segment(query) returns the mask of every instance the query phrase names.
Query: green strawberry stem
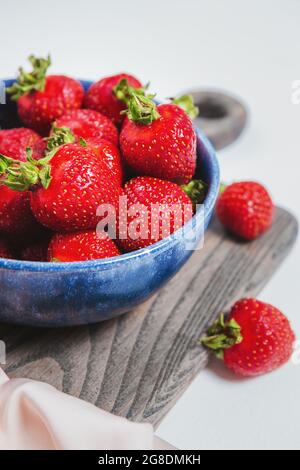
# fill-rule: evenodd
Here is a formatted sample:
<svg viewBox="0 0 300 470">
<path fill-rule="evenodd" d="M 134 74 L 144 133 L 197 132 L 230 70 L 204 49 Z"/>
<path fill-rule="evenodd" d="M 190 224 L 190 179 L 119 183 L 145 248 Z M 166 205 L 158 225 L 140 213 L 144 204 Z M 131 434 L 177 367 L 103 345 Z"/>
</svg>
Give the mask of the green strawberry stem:
<svg viewBox="0 0 300 470">
<path fill-rule="evenodd" d="M 146 87 L 139 88 L 135 88 L 129 85 L 127 79 L 123 78 L 119 82 L 113 89 L 113 91 L 117 99 L 121 101 L 127 105 L 133 94 L 135 94 L 145 96 L 145 90 L 147 89 L 147 85 Z"/>
<path fill-rule="evenodd" d="M 234 345 L 241 343 L 243 341 L 243 337 L 241 333 L 241 328 L 239 324 L 233 319 L 225 322 L 223 313 L 219 318 L 219 319 L 214 322 L 207 332 L 207 336 L 201 338 L 201 343 L 206 347 L 212 350 L 218 358 L 223 359 L 224 355 L 224 349 L 228 349 Z"/>
<path fill-rule="evenodd" d="M 113 91 L 116 97 L 121 101 L 126 104 L 127 108 L 123 113 L 126 113 L 129 119 L 135 122 L 146 125 L 151 123 L 160 117 L 157 107 L 153 99 L 157 95 L 153 94 L 146 94 L 147 86 L 140 88 L 135 88 L 130 86 L 127 79 L 121 79 L 119 83 L 114 87 Z M 172 100 L 172 103 L 181 107 L 188 114 L 191 119 L 195 118 L 199 112 L 198 108 L 194 105 L 192 95 L 184 95 Z"/>
<path fill-rule="evenodd" d="M 23 192 L 32 189 L 36 186 L 42 186 L 47 189 L 51 183 L 50 168 L 46 157 L 39 160 L 34 160 L 32 157 L 32 152 L 29 147 L 27 150 L 27 162 L 22 162 L 5 156 L 0 153 L 0 180 L 2 184 L 13 190 Z"/>
<path fill-rule="evenodd" d="M 228 185 L 223 182 L 221 182 L 219 190 L 219 195 L 220 195 L 224 192 L 227 187 L 227 186 Z"/>
<path fill-rule="evenodd" d="M 194 105 L 193 98 L 191 95 L 183 95 L 179 97 L 172 100 L 172 103 L 177 105 L 182 108 L 191 119 L 193 119 L 197 117 L 199 113 L 199 108 Z"/>
<path fill-rule="evenodd" d="M 193 179 L 195 180 L 191 180 L 188 184 L 180 186 L 183 190 L 189 197 L 192 201 L 194 206 L 197 204 L 201 204 L 204 200 L 207 192 L 208 186 L 205 182 L 199 179 Z"/>
<path fill-rule="evenodd" d="M 137 88 L 131 87 L 128 83 L 127 79 L 121 79 L 119 83 L 115 86 L 113 90 L 117 98 L 121 101 L 126 104 L 127 110 L 124 111 L 127 115 L 129 119 L 140 124 L 146 125 L 151 123 L 160 117 L 157 107 L 153 100 L 153 98 L 156 96 L 152 94 L 146 94 L 147 86 L 142 88 Z"/>
<path fill-rule="evenodd" d="M 79 139 L 79 143 L 82 147 L 86 147 L 88 146 L 87 142 L 84 138 L 80 137 Z"/>
<path fill-rule="evenodd" d="M 31 55 L 28 59 L 34 69 L 30 72 L 25 72 L 23 68 L 19 68 L 19 75 L 16 81 L 12 86 L 7 88 L 7 93 L 11 94 L 11 99 L 16 101 L 25 94 L 35 91 L 44 91 L 46 80 L 46 73 L 51 63 L 51 59 L 49 55 L 46 59 L 42 58 L 36 58 L 35 56 Z"/>
<path fill-rule="evenodd" d="M 59 128 L 54 126 L 53 125 L 51 135 L 46 139 L 47 143 L 47 154 L 57 150 L 60 146 L 69 143 L 74 143 L 76 139 L 74 135 L 71 130 L 67 127 L 63 127 Z"/>
</svg>

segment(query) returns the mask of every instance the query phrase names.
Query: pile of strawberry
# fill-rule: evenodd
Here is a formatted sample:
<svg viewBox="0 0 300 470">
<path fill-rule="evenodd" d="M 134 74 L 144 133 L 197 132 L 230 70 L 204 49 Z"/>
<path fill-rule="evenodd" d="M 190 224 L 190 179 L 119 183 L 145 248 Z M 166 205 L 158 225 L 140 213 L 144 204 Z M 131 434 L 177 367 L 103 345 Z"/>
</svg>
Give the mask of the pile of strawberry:
<svg viewBox="0 0 300 470">
<path fill-rule="evenodd" d="M 167 104 L 156 105 L 139 80 L 128 74 L 121 74 L 104 78 L 92 84 L 86 93 L 78 80 L 60 75 L 46 75 L 51 60 L 30 56 L 32 71 L 27 73 L 21 68 L 17 80 L 7 91 L 16 102 L 18 115 L 25 127 L 0 131 L 0 224 L 1 256 L 37 261 L 79 261 L 117 256 L 123 252 L 136 250 L 157 242 L 166 236 L 159 221 L 159 231 L 150 230 L 153 219 L 150 214 L 151 204 L 160 204 L 163 210 L 157 214 L 158 220 L 163 211 L 175 204 L 179 205 L 182 215 L 182 225 L 193 216 L 193 195 L 197 195 L 198 202 L 202 201 L 207 187 L 199 180 L 192 180 L 196 167 L 196 135 L 189 115 L 195 115 L 196 109 L 188 96 Z M 114 207 L 119 220 L 123 219 L 119 207 L 119 198 L 127 195 L 128 215 L 132 205 L 143 204 L 149 224 L 146 236 L 131 239 L 126 233 L 127 227 L 116 228 L 117 236 L 113 241 L 104 230 L 95 232 L 99 222 L 98 207 L 107 204 Z M 171 214 L 170 234 L 177 228 Z M 130 215 L 126 221 L 127 226 L 133 221 Z"/>
</svg>

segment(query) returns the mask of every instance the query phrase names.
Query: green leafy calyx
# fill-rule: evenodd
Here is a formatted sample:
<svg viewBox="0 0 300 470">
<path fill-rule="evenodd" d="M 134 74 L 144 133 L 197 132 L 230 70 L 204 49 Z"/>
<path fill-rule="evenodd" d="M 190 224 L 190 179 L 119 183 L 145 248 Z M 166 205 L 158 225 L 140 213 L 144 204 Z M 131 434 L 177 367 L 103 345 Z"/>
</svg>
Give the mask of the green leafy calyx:
<svg viewBox="0 0 300 470">
<path fill-rule="evenodd" d="M 219 191 L 219 195 L 223 194 L 227 187 L 227 184 L 226 184 L 222 182 L 220 184 Z"/>
<path fill-rule="evenodd" d="M 188 184 L 180 186 L 189 197 L 192 201 L 194 206 L 197 204 L 202 204 L 206 196 L 208 185 L 203 181 L 199 179 L 193 179 L 195 180 L 191 180 Z"/>
<path fill-rule="evenodd" d="M 191 95 L 183 95 L 179 97 L 172 100 L 172 103 L 177 105 L 182 108 L 191 119 L 193 119 L 197 117 L 199 113 L 199 108 L 194 105 L 193 98 Z"/>
<path fill-rule="evenodd" d="M 224 355 L 224 350 L 242 342 L 243 341 L 243 337 L 241 333 L 241 326 L 233 319 L 228 320 L 230 321 L 225 321 L 223 313 L 219 319 L 214 322 L 212 326 L 208 330 L 207 335 L 201 339 L 201 343 L 206 347 L 210 349 L 214 352 L 217 357 L 223 359 Z"/>
<path fill-rule="evenodd" d="M 35 91 L 44 91 L 45 87 L 46 79 L 46 73 L 51 63 L 51 59 L 49 55 L 46 59 L 42 58 L 38 58 L 32 55 L 28 59 L 32 66 L 32 72 L 27 72 L 22 68 L 19 69 L 19 74 L 15 82 L 12 86 L 7 88 L 7 93 L 11 94 L 11 99 L 16 101 L 25 94 Z"/>
<path fill-rule="evenodd" d="M 51 135 L 46 139 L 47 143 L 47 149 L 46 147 L 47 156 L 49 159 L 49 154 L 54 155 L 60 146 L 70 143 L 74 143 L 76 139 L 74 135 L 71 130 L 67 127 L 63 127 L 59 128 L 54 125 L 52 128 Z"/>
<path fill-rule="evenodd" d="M 34 160 L 32 157 L 32 151 L 29 147 L 27 150 L 27 158 L 25 163 L 0 154 L 0 180 L 2 184 L 13 190 L 22 192 L 33 188 L 37 186 L 41 186 L 47 189 L 49 187 L 51 180 L 51 172 L 47 157 L 39 160 Z"/>
<path fill-rule="evenodd" d="M 126 104 L 127 109 L 122 112 L 127 114 L 128 118 L 132 121 L 145 125 L 150 124 L 154 121 L 160 117 L 157 107 L 153 100 L 155 95 L 146 93 L 148 86 L 140 88 L 135 88 L 130 86 L 127 79 L 121 79 L 119 83 L 114 87 L 113 91 L 116 97 L 121 101 Z"/>
</svg>

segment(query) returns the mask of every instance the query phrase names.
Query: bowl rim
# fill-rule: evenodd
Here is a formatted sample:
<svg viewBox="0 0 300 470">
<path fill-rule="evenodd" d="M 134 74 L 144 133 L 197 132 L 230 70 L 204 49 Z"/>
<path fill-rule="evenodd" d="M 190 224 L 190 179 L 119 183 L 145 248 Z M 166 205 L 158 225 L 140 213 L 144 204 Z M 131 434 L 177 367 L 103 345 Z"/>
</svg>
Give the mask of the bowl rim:
<svg viewBox="0 0 300 470">
<path fill-rule="evenodd" d="M 23 271 L 44 272 L 67 271 L 93 269 L 104 269 L 109 268 L 113 265 L 122 265 L 125 261 L 129 262 L 134 259 L 138 259 L 159 254 L 168 249 L 172 245 L 179 243 L 182 237 L 177 233 L 183 230 L 179 229 L 168 237 L 148 247 L 114 257 L 96 260 L 68 262 L 48 262 L 28 261 L 0 258 L 0 269 Z M 186 231 L 190 230 L 203 216 L 204 209 L 204 218 L 211 213 L 215 204 L 219 192 L 220 180 L 220 170 L 218 161 L 215 150 L 208 139 L 199 128 L 195 127 L 197 139 L 197 153 L 200 143 L 204 146 L 210 158 L 210 162 L 212 178 L 209 189 L 203 204 L 203 210 L 198 211 L 184 227 Z M 80 82 L 86 85 L 90 85 L 94 82 L 86 80 L 80 80 Z M 9 85 L 14 79 L 8 79 L 3 81 Z"/>
</svg>

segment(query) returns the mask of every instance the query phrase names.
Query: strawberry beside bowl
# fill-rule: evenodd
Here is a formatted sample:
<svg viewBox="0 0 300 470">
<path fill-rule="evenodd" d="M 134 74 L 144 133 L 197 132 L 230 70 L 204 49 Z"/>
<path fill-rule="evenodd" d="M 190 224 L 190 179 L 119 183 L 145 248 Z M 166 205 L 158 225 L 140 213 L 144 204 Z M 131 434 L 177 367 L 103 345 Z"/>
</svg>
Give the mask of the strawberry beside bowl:
<svg viewBox="0 0 300 470">
<path fill-rule="evenodd" d="M 147 248 L 112 258 L 87 262 L 55 263 L 34 262 L 5 259 L 0 259 L 0 321 L 37 326 L 61 326 L 87 324 L 109 319 L 130 310 L 147 299 L 175 275 L 193 253 L 210 221 L 219 191 L 219 167 L 214 149 L 201 131 L 197 129 L 197 171 L 208 185 L 208 190 L 203 206 L 186 225 L 184 229 Z M 7 105 L 0 105 L 0 127 L 13 127 L 17 125 L 15 105 L 8 100 Z M 82 81 L 84 88 L 88 89 L 92 82 Z M 6 80 L 6 86 L 10 86 L 15 80 Z"/>
</svg>

